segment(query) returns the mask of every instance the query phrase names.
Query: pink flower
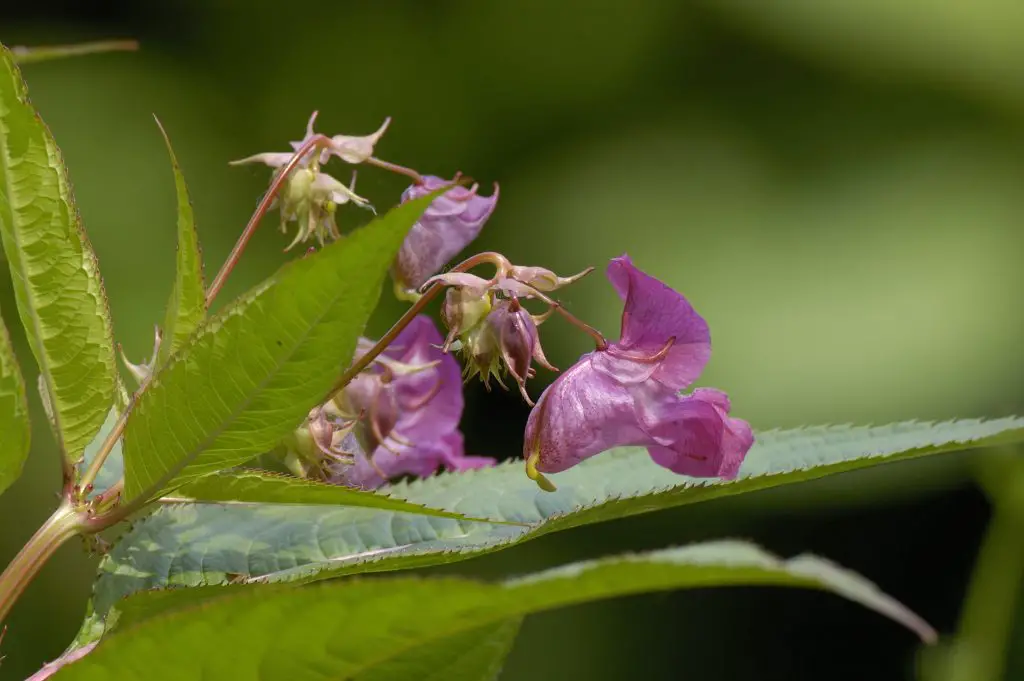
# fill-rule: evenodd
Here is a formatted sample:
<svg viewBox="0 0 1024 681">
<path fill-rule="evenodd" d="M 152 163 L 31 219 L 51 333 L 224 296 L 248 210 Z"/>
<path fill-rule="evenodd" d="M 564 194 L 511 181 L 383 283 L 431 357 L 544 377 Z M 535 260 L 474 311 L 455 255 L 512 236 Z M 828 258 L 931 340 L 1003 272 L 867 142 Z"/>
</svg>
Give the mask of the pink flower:
<svg viewBox="0 0 1024 681">
<path fill-rule="evenodd" d="M 541 473 L 559 473 L 594 455 L 618 446 L 645 446 L 654 462 L 677 473 L 698 477 L 734 478 L 754 438 L 747 422 L 729 416 L 730 402 L 724 393 L 711 389 L 698 389 L 689 395 L 678 394 L 699 376 L 710 356 L 710 334 L 706 323 L 682 295 L 635 267 L 627 255 L 612 260 L 606 274 L 625 304 L 619 341 L 587 354 L 555 380 L 542 395 L 527 422 L 524 449 L 528 475 L 546 489 L 555 489 Z"/>
<path fill-rule="evenodd" d="M 465 456 L 463 449 L 463 440 L 458 428 L 464 404 L 459 366 L 456 360 L 439 349 L 443 339 L 430 317 L 421 315 L 411 322 L 370 368 L 350 383 L 336 400 L 338 408 L 348 418 L 356 419 L 356 425 L 347 441 L 338 444 L 353 455 L 353 463 L 334 467 L 333 482 L 369 489 L 377 488 L 392 478 L 407 474 L 424 477 L 434 474 L 439 468 L 454 471 L 493 465 L 494 460 L 488 457 Z"/>
<path fill-rule="evenodd" d="M 412 227 L 403 244 L 393 267 L 394 277 L 398 286 L 408 291 L 412 291 L 418 288 L 478 236 L 483 226 L 495 209 L 499 194 L 498 187 L 496 183 L 494 193 L 489 197 L 479 196 L 475 185 L 471 188 L 456 186 L 433 201 L 416 224 Z M 411 186 L 402 195 L 403 202 L 424 196 L 453 182 L 434 176 L 424 176 L 424 183 Z"/>
</svg>

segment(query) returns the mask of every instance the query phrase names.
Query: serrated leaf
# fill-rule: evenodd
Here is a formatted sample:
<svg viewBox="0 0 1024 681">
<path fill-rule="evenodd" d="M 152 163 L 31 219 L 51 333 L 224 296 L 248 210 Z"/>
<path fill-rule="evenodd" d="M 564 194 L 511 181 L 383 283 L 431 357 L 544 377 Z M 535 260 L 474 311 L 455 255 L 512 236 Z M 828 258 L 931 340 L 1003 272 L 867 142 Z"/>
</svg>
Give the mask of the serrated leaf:
<svg viewBox="0 0 1024 681">
<path fill-rule="evenodd" d="M 30 438 L 30 426 L 24 381 L 6 328 L 0 317 L 0 493 L 4 492 L 20 475 L 29 450 Z"/>
<path fill-rule="evenodd" d="M 747 542 L 719 541 L 654 552 L 572 564 L 497 584 L 450 578 L 404 578 L 334 581 L 296 589 L 284 585 L 201 588 L 207 598 L 197 602 L 196 593 L 169 592 L 137 595 L 121 605 L 119 625 L 84 659 L 63 668 L 55 678 L 70 681 L 109 678 L 115 671 L 118 679 L 179 680 L 215 678 L 250 679 L 277 678 L 293 680 L 419 678 L 430 675 L 432 658 L 420 661 L 408 653 L 477 630 L 531 613 L 623 595 L 678 589 L 738 585 L 768 585 L 812 588 L 832 592 L 888 616 L 932 642 L 936 633 L 921 619 L 862 577 L 809 554 L 784 561 Z"/>
<path fill-rule="evenodd" d="M 177 208 L 177 249 L 175 283 L 167 306 L 163 330 L 163 339 L 160 345 L 156 366 L 163 365 L 172 353 L 183 347 L 204 319 L 206 312 L 205 290 L 201 251 L 195 226 L 193 209 L 185 181 L 167 133 L 157 119 L 157 124 L 164 139 L 170 158 L 175 181 Z"/>
<path fill-rule="evenodd" d="M 0 238 L 11 272 L 16 303 L 30 347 L 38 363 L 51 404 L 57 437 L 68 460 L 74 463 L 101 426 L 114 399 L 116 372 L 109 312 L 94 253 L 80 224 L 59 150 L 27 98 L 26 88 L 10 52 L 0 45 Z"/>
<path fill-rule="evenodd" d="M 72 57 L 103 53 L 115 51 L 132 51 L 137 50 L 139 46 L 135 40 L 112 40 L 64 45 L 42 46 L 14 46 L 11 50 L 15 63 L 22 64 Z"/>
<path fill-rule="evenodd" d="M 461 514 L 430 508 L 381 493 L 312 481 L 281 474 L 250 470 L 220 472 L 191 481 L 175 491 L 174 498 L 180 498 L 208 503 L 275 504 L 344 506 L 370 508 L 437 517 L 487 522 L 487 519 L 469 519 Z"/>
<path fill-rule="evenodd" d="M 735 482 L 710 482 L 678 476 L 655 465 L 643 449 L 627 448 L 605 453 L 555 477 L 558 492 L 542 492 L 524 475 L 521 462 L 456 474 L 447 474 L 391 488 L 390 492 L 413 502 L 479 517 L 529 523 L 529 527 L 486 525 L 355 508 L 326 510 L 320 507 L 258 505 L 246 507 L 187 505 L 163 507 L 134 526 L 102 561 L 94 592 L 94 618 L 102 618 L 114 602 L 136 591 L 171 585 L 216 584 L 239 578 L 287 581 L 446 563 L 505 548 L 550 532 L 724 496 L 785 485 L 892 461 L 1024 439 L 1024 419 L 1014 417 L 989 421 L 966 420 L 935 424 L 910 422 L 878 427 L 822 427 L 761 433 Z"/>
<path fill-rule="evenodd" d="M 286 264 L 278 273 L 209 320 L 180 352 L 154 376 L 148 389 L 141 394 L 129 418 L 124 437 L 126 498 L 163 491 L 210 473 L 238 465 L 274 447 L 321 401 L 353 354 L 357 339 L 379 298 L 382 282 L 406 233 L 433 199 L 433 195 L 403 203 L 363 228 L 309 256 Z"/>
</svg>

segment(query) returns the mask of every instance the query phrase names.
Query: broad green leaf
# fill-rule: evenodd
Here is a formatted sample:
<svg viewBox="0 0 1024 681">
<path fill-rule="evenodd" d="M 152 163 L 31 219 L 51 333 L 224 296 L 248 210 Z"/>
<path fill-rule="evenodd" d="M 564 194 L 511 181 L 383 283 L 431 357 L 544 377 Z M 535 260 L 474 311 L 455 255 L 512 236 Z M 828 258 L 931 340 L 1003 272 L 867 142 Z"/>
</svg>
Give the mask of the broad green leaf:
<svg viewBox="0 0 1024 681">
<path fill-rule="evenodd" d="M 159 493 L 204 475 L 240 464 L 272 448 L 304 419 L 310 409 L 323 399 L 353 355 L 357 339 L 378 300 L 384 278 L 405 235 L 434 197 L 429 196 L 402 204 L 343 239 L 307 257 L 288 263 L 275 275 L 206 322 L 192 339 L 155 375 L 148 389 L 142 393 L 128 421 L 124 437 L 126 498 Z"/>
<path fill-rule="evenodd" d="M 56 434 L 68 461 L 78 460 L 104 420 L 113 402 L 117 377 L 109 313 L 95 255 L 81 227 L 59 151 L 50 134 L 28 100 L 25 85 L 9 51 L 0 46 L 0 236 L 10 269 L 17 306 L 31 350 L 38 363 L 53 413 Z"/>
<path fill-rule="evenodd" d="M 30 438 L 30 426 L 24 381 L 6 328 L 0 318 L 0 493 L 4 492 L 19 476 L 28 453 Z"/>
<path fill-rule="evenodd" d="M 356 508 L 261 505 L 242 506 L 186 504 L 161 508 L 134 526 L 102 561 L 94 593 L 94 618 L 102 618 L 114 602 L 136 591 L 171 585 L 216 584 L 239 578 L 271 581 L 302 580 L 452 562 L 506 547 L 550 532 L 709 499 L 810 480 L 831 474 L 920 456 L 1024 439 L 1024 418 L 1008 418 L 990 421 L 965 420 L 935 424 L 913 422 L 877 427 L 822 427 L 761 433 L 735 482 L 699 480 L 678 476 L 654 464 L 642 448 L 612 450 L 552 478 L 559 487 L 555 493 L 542 492 L 524 475 L 521 462 L 456 474 L 447 474 L 391 488 L 391 493 L 433 508 L 441 508 L 470 516 L 529 523 L 529 527 L 488 525 Z"/>
<path fill-rule="evenodd" d="M 139 46 L 135 40 L 113 40 L 64 45 L 44 46 L 14 46 L 11 50 L 15 63 L 21 64 L 116 51 L 132 51 L 137 50 Z"/>
<path fill-rule="evenodd" d="M 445 518 L 466 519 L 464 515 L 429 508 L 374 491 L 368 491 L 297 478 L 289 475 L 249 470 L 225 471 L 202 477 L 187 483 L 175 491 L 174 498 L 210 503 L 257 504 L 284 504 L 364 507 Z M 477 519 L 483 522 L 487 519 Z"/>
<path fill-rule="evenodd" d="M 55 678 L 69 681 L 111 678 L 152 680 L 217 678 L 248 679 L 278 678 L 296 681 L 339 679 L 432 678 L 434 656 L 419 660 L 410 654 L 470 632 L 536 612 L 618 596 L 676 589 L 742 585 L 766 585 L 812 588 L 834 593 L 874 610 L 910 628 L 926 641 L 933 641 L 936 633 L 920 618 L 864 578 L 817 557 L 805 555 L 784 561 L 753 545 L 738 541 L 719 541 L 653 552 L 574 564 L 494 584 L 455 578 L 404 578 L 334 581 L 298 588 L 281 585 L 248 585 L 229 587 L 199 587 L 204 599 L 186 590 L 138 594 L 121 605 L 118 626 L 80 661 L 63 668 Z"/>
<path fill-rule="evenodd" d="M 170 158 L 175 181 L 177 205 L 177 232 L 178 236 L 175 283 L 167 307 L 163 329 L 163 336 L 156 366 L 162 365 L 171 355 L 185 344 L 204 319 L 206 310 L 202 257 L 195 226 L 193 209 L 185 181 L 168 136 L 158 119 L 157 124 L 163 136 Z"/>
</svg>

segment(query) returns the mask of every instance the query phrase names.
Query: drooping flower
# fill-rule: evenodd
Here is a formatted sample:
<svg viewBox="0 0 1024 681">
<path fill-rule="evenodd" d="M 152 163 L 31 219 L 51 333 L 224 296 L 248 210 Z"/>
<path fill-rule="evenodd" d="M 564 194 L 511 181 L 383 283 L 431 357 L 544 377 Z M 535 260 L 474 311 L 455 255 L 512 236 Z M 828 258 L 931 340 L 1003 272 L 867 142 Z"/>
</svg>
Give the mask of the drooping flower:
<svg viewBox="0 0 1024 681">
<path fill-rule="evenodd" d="M 337 207 L 350 202 L 362 208 L 373 209 L 368 200 L 355 193 L 355 172 L 348 186 L 320 169 L 320 165 L 326 163 L 333 154 L 351 165 L 361 163 L 373 155 L 373 147 L 387 128 L 388 118 L 378 131 L 367 136 L 357 137 L 337 135 L 317 154 L 312 151 L 306 153 L 288 177 L 273 205 L 279 207 L 281 218 L 281 231 L 286 232 L 288 223 L 297 222 L 298 231 L 293 241 L 285 250 L 289 250 L 297 244 L 305 242 L 315 237 L 322 246 L 328 238 L 336 239 L 341 237 L 334 218 Z M 257 154 L 229 163 L 233 165 L 260 163 L 274 169 L 275 178 L 300 147 L 317 134 L 312 129 L 318 112 L 313 112 L 308 122 L 305 136 L 302 140 L 290 143 L 294 152 L 267 152 Z"/>
<path fill-rule="evenodd" d="M 488 457 L 465 456 L 458 426 L 463 407 L 459 363 L 439 349 L 442 339 L 431 318 L 421 315 L 411 322 L 370 368 L 350 383 L 326 410 L 356 423 L 349 438 L 338 444 L 351 455 L 351 463 L 332 466 L 332 482 L 369 489 L 375 488 L 400 475 L 428 476 L 442 468 L 446 470 L 462 470 L 492 465 L 495 461 Z"/>
<path fill-rule="evenodd" d="M 524 450 L 528 475 L 546 489 L 555 489 L 542 473 L 559 473 L 590 457 L 617 446 L 645 446 L 654 462 L 675 472 L 696 477 L 734 478 L 754 438 L 747 422 L 729 416 L 730 405 L 725 393 L 711 389 L 698 389 L 688 396 L 678 393 L 698 377 L 710 356 L 710 334 L 706 323 L 682 295 L 635 267 L 627 255 L 612 260 L 606 274 L 624 303 L 620 340 L 587 354 L 555 380 L 542 395 L 527 422 Z"/>
<path fill-rule="evenodd" d="M 478 195 L 476 184 L 469 188 L 457 186 L 435 199 L 407 235 L 393 266 L 393 274 L 397 287 L 409 292 L 414 291 L 478 236 L 483 226 L 495 209 L 499 194 L 499 187 L 495 182 L 493 195 L 486 197 Z M 422 183 L 411 186 L 402 193 L 403 202 L 424 196 L 453 182 L 434 176 L 424 176 Z"/>
</svg>

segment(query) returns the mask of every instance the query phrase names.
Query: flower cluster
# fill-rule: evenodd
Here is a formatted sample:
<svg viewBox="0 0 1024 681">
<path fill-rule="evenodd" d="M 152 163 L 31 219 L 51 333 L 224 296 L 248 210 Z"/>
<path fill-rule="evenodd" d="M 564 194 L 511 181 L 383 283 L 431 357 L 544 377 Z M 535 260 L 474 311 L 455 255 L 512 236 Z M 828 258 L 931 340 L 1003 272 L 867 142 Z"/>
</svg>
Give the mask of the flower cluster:
<svg viewBox="0 0 1024 681">
<path fill-rule="evenodd" d="M 459 366 L 455 359 L 439 350 L 442 339 L 432 320 L 424 315 L 416 317 L 365 371 L 361 373 L 330 401 L 315 409 L 292 439 L 289 466 L 303 477 L 315 477 L 339 484 L 371 489 L 399 475 L 429 476 L 441 468 L 454 471 L 493 465 L 494 459 L 464 455 L 462 436 L 458 429 L 463 407 Z M 356 361 L 374 345 L 373 341 L 361 338 Z"/>
<path fill-rule="evenodd" d="M 287 247 L 286 251 L 315 237 L 322 246 L 328 238 L 334 239 L 341 238 L 335 219 L 337 207 L 350 202 L 362 208 L 373 209 L 368 200 L 355 193 L 355 171 L 348 186 L 320 169 L 332 156 L 352 165 L 364 163 L 373 158 L 374 147 L 383 135 L 391 121 L 389 117 L 374 133 L 364 136 L 337 135 L 325 140 L 323 149 L 306 152 L 299 162 L 298 166 L 288 177 L 280 197 L 276 201 L 280 210 L 282 232 L 286 232 L 289 223 L 296 222 L 298 229 L 295 238 Z M 291 143 L 293 152 L 264 152 L 231 162 L 231 166 L 260 162 L 279 173 L 297 151 L 316 136 L 314 125 L 319 112 L 313 112 L 308 122 L 304 139 Z"/>
<path fill-rule="evenodd" d="M 336 207 L 347 202 L 369 208 L 369 202 L 347 187 L 319 169 L 334 156 L 349 164 L 368 163 L 414 177 L 414 183 L 401 195 L 404 202 L 456 184 L 433 201 L 409 233 L 391 268 L 397 297 L 415 301 L 444 292 L 441 316 L 448 333 L 443 339 L 429 317 L 408 313 L 397 325 L 390 344 L 361 339 L 352 372 L 366 366 L 328 402 L 314 409 L 288 442 L 287 464 L 299 475 L 366 489 L 376 488 L 401 475 L 428 476 L 440 469 L 454 471 L 491 465 L 491 458 L 465 455 L 458 426 L 463 406 L 459 365 L 450 352 L 462 353 L 466 381 L 478 376 L 489 390 L 492 378 L 504 389 L 503 375 L 510 376 L 533 409 L 526 425 L 524 452 L 527 475 L 548 491 L 555 487 L 544 475 L 558 473 L 616 446 L 644 446 L 655 463 L 678 473 L 698 477 L 734 478 L 754 438 L 747 422 L 731 417 L 727 394 L 707 387 L 681 394 L 699 376 L 711 353 L 709 326 L 682 295 L 635 267 L 627 255 L 612 259 L 606 274 L 624 304 L 619 341 L 609 343 L 601 333 L 574 317 L 551 294 L 579 280 L 593 268 L 565 278 L 543 267 L 517 266 L 498 253 L 479 253 L 440 275 L 438 271 L 478 236 L 495 209 L 499 193 L 497 183 L 491 196 L 478 195 L 478 186 L 462 187 L 458 173 L 452 181 L 412 171 L 374 158 L 373 151 L 389 122 L 367 137 L 317 136 L 312 114 L 303 141 L 291 142 L 294 152 L 258 154 L 235 163 L 262 162 L 280 173 L 298 151 L 305 150 L 286 182 L 279 203 L 283 229 L 292 221 L 300 227 L 290 247 L 315 237 L 319 242 L 340 237 L 334 218 Z M 554 380 L 534 405 L 525 387 L 537 365 L 556 372 L 542 350 L 539 328 L 555 312 L 594 338 L 595 348 Z M 489 280 L 468 271 L 484 263 L 496 268 Z M 545 308 L 532 313 L 526 304 Z"/>
</svg>

